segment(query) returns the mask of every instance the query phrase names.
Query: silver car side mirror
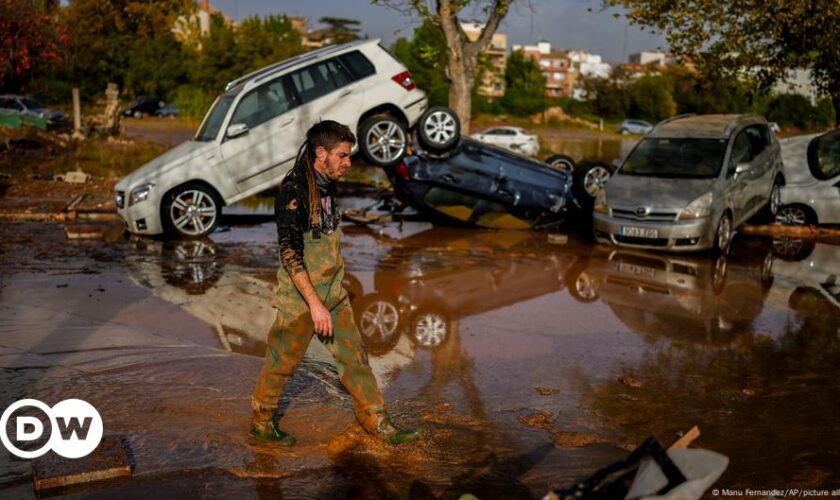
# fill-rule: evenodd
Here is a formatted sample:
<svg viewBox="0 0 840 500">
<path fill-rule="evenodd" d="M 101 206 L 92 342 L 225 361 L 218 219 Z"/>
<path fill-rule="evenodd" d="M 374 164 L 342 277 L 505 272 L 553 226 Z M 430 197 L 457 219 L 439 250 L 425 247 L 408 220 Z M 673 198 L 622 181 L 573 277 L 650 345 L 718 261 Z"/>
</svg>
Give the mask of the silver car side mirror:
<svg viewBox="0 0 840 500">
<path fill-rule="evenodd" d="M 227 128 L 226 136 L 231 139 L 248 133 L 249 130 L 247 125 L 243 123 L 234 123 Z"/>
<path fill-rule="evenodd" d="M 621 159 L 617 158 L 612 161 L 612 165 L 617 169 L 621 166 Z"/>
<path fill-rule="evenodd" d="M 738 163 L 735 168 L 734 172 L 735 176 L 741 174 L 750 170 L 751 166 L 749 163 L 743 162 L 745 163 Z"/>
</svg>

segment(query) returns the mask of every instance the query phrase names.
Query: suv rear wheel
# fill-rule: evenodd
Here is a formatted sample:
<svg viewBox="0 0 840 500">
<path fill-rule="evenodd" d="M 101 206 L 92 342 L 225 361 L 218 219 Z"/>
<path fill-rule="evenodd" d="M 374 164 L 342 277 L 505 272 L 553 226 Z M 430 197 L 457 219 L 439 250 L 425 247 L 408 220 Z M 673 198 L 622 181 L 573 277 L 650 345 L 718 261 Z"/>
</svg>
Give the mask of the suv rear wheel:
<svg viewBox="0 0 840 500">
<path fill-rule="evenodd" d="M 361 152 L 365 159 L 373 165 L 381 167 L 388 167 L 396 164 L 404 157 L 407 149 L 407 136 L 405 126 L 394 116 L 383 114 L 367 118 L 361 125 L 359 131 L 359 144 Z"/>
<path fill-rule="evenodd" d="M 175 189 L 164 198 L 162 210 L 165 227 L 172 233 L 187 238 L 199 238 L 210 234 L 218 225 L 221 215 L 221 201 L 211 189 L 201 184 L 195 183 L 189 183 Z"/>
</svg>

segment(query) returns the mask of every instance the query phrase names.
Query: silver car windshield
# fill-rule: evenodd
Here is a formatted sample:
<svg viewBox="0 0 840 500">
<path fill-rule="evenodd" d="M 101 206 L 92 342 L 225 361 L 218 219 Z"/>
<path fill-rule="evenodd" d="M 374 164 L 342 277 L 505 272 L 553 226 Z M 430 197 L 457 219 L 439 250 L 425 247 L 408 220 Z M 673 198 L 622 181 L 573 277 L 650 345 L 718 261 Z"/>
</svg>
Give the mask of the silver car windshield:
<svg viewBox="0 0 840 500">
<path fill-rule="evenodd" d="M 725 153 L 727 144 L 726 139 L 694 139 L 646 138 L 640 142 L 619 170 L 621 174 L 642 176 L 700 178 L 715 177 L 719 174 Z"/>
<path fill-rule="evenodd" d="M 208 142 L 214 140 L 218 134 L 220 128 L 236 96 L 236 93 L 226 93 L 218 98 L 206 116 L 201 126 L 196 135 L 194 140 L 202 142 Z"/>
</svg>

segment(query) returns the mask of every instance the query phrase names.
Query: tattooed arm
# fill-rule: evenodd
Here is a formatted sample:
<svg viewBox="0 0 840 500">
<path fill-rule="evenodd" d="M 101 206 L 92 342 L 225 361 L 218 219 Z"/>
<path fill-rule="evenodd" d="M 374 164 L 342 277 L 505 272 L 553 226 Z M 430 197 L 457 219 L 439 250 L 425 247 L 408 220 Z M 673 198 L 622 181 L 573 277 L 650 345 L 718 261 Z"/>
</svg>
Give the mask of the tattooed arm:
<svg viewBox="0 0 840 500">
<path fill-rule="evenodd" d="M 322 335 L 332 336 L 333 332 L 331 316 L 319 298 L 306 268 L 303 256 L 304 248 L 303 233 L 309 218 L 305 205 L 304 193 L 300 193 L 296 182 L 291 178 L 283 182 L 275 199 L 275 218 L 277 229 L 281 263 L 309 307 L 315 332 Z"/>
</svg>

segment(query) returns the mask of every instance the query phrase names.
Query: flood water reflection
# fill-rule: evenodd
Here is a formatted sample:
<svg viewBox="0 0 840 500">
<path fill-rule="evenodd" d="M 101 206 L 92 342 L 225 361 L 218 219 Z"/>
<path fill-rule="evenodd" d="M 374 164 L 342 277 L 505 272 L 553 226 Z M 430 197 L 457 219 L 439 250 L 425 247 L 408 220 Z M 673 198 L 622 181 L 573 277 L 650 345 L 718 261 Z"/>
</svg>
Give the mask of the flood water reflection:
<svg viewBox="0 0 840 500">
<path fill-rule="evenodd" d="M 729 255 L 669 255 L 592 245 L 572 234 L 567 245 L 549 245 L 544 233 L 489 231 L 423 226 L 419 229 L 392 225 L 381 228 L 344 226 L 345 256 L 349 271 L 345 283 L 379 383 L 405 416 L 430 430 L 422 456 L 401 457 L 410 473 L 397 472 L 373 456 L 345 451 L 333 455 L 336 477 L 344 478 L 330 492 L 340 496 L 410 496 L 445 497 L 466 492 L 493 497 L 529 497 L 592 472 L 652 435 L 667 443 L 680 431 L 699 424 L 703 435 L 697 445 L 728 455 L 732 463 L 719 484 L 731 487 L 838 486 L 840 432 L 834 422 L 840 413 L 840 286 L 840 247 L 818 243 L 792 255 L 789 243 L 738 236 Z M 139 250 L 126 258 L 130 275 L 137 284 L 214 326 L 219 348 L 259 357 L 265 352 L 264 338 L 274 316 L 270 304 L 276 262 L 273 246 L 223 242 L 225 238 L 155 248 L 152 260 Z M 545 414 L 548 425 L 528 425 L 533 414 Z M 640 388 L 618 382 L 627 375 L 640 382 Z M 380 478 L 375 487 L 365 481 L 369 472 Z M 321 368 L 321 380 L 332 376 Z"/>
</svg>

